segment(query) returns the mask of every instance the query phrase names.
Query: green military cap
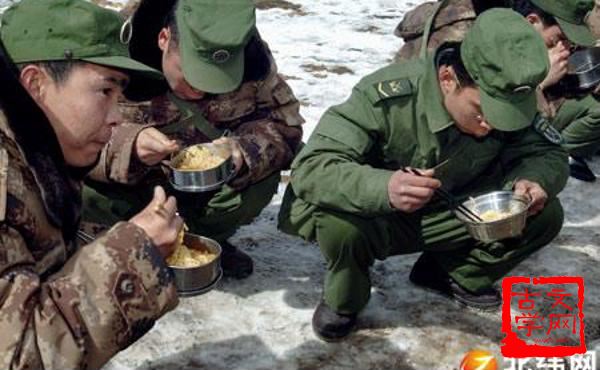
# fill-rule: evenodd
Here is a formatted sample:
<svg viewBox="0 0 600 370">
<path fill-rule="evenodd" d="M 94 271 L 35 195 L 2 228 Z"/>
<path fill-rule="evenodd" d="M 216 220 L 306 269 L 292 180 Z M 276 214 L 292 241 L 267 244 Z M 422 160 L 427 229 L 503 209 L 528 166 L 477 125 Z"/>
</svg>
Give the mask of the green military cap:
<svg viewBox="0 0 600 370">
<path fill-rule="evenodd" d="M 160 72 L 130 58 L 127 44 L 131 34 L 131 28 L 118 13 L 82 0 L 22 0 L 6 10 L 1 18 L 0 37 L 13 63 L 77 60 L 122 70 L 129 75 L 131 80 L 125 92 L 127 97 L 141 100 L 147 98 L 145 91 L 154 83 L 163 83 L 163 77 Z"/>
<path fill-rule="evenodd" d="M 246 45 L 255 32 L 255 8 L 251 0 L 179 0 L 176 9 L 176 18 L 179 34 L 179 46 L 184 77 L 191 86 L 199 90 L 210 93 L 226 93 L 234 90 L 240 85 L 244 72 L 244 50 Z"/>
<path fill-rule="evenodd" d="M 537 112 L 537 107 L 535 90 L 548 73 L 549 67 L 548 51 L 543 40 L 537 31 L 520 15 L 512 10 L 497 8 L 482 13 L 476 20 L 473 26 L 466 35 L 461 47 L 461 58 L 469 75 L 473 78 L 480 91 L 482 112 L 489 124 L 501 131 L 514 131 L 530 126 Z"/>
<path fill-rule="evenodd" d="M 593 46 L 595 43 L 595 39 L 585 22 L 587 16 L 594 6 L 594 0 L 529 0 L 542 10 L 555 17 L 561 29 L 570 41 L 576 44 L 584 46 Z"/>
</svg>

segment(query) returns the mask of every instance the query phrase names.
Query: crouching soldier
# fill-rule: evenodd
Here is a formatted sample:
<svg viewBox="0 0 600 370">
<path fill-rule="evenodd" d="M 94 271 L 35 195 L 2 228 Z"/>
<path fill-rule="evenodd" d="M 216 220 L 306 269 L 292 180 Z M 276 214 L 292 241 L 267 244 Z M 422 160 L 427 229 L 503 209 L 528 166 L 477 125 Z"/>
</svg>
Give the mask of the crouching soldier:
<svg viewBox="0 0 600 370">
<path fill-rule="evenodd" d="M 177 298 L 172 276 L 164 261 L 171 252 L 182 222 L 176 214 L 176 201 L 157 188 L 149 205 L 127 222 L 119 222 L 103 236 L 85 246 L 76 247 L 81 208 L 81 180 L 97 160 L 113 129 L 122 119 L 117 103 L 122 92 L 139 96 L 143 88 L 163 79 L 160 73 L 129 58 L 127 47 L 122 41 L 123 19 L 116 13 L 82 0 L 23 0 L 5 11 L 2 17 L 0 35 L 8 56 L 2 51 L 0 71 L 2 89 L 0 119 L 0 293 L 2 300 L 0 311 L 0 369 L 96 369 L 148 331 L 159 317 L 176 306 Z"/>
<path fill-rule="evenodd" d="M 255 28 L 255 8 L 249 0 L 216 1 L 166 0 L 144 0 L 133 15 L 133 37 L 129 46 L 133 57 L 163 71 L 168 82 L 160 96 L 142 104 L 125 104 L 127 122 L 116 130 L 92 178 L 113 181 L 108 185 L 91 181 L 84 192 L 85 220 L 105 223 L 127 218 L 144 207 L 155 183 L 169 186 L 165 173 L 155 165 L 180 148 L 194 144 L 215 141 L 231 146 L 236 172 L 222 188 L 210 192 L 194 194 L 173 191 L 179 200 L 180 210 L 191 232 L 208 236 L 218 241 L 223 246 L 222 265 L 225 277 L 245 278 L 253 272 L 252 258 L 227 241 L 241 225 L 250 223 L 268 203 L 277 189 L 281 170 L 288 168 L 301 141 L 303 120 L 299 113 L 299 104 L 289 87 L 277 72 L 271 53 Z M 144 175 L 139 173 L 140 168 L 148 169 Z"/>
<path fill-rule="evenodd" d="M 348 336 L 356 324 L 357 315 L 369 301 L 371 285 L 369 270 L 374 261 L 394 255 L 424 251 L 412 269 L 410 280 L 417 285 L 430 288 L 467 305 L 483 309 L 497 308 L 501 299 L 493 284 L 525 258 L 551 241 L 561 229 L 563 218 L 562 208 L 556 196 L 566 183 L 568 172 L 566 154 L 560 146 L 549 141 L 532 127 L 536 111 L 535 89 L 548 73 L 548 55 L 542 39 L 520 15 L 508 9 L 494 9 L 480 14 L 462 44 L 444 44 L 433 57 L 390 65 L 361 80 L 345 103 L 331 108 L 325 113 L 311 137 L 292 165 L 292 179 L 283 202 L 279 220 L 282 230 L 318 242 L 327 264 L 323 297 L 313 315 L 313 327 L 318 336 L 330 342 Z M 522 237 L 487 243 L 472 240 L 464 226 L 440 199 L 432 198 L 435 190 L 441 187 L 451 192 L 460 199 L 494 190 L 512 189 L 531 198 L 530 216 Z M 406 167 L 422 168 L 423 176 L 416 176 L 402 170 Z"/>
</svg>

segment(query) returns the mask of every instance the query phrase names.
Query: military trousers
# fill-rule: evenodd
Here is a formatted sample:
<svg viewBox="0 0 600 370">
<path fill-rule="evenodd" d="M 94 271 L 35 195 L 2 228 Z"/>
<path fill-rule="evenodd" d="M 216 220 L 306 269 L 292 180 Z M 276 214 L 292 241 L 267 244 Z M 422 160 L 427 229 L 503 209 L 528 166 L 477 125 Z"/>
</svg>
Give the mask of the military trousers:
<svg viewBox="0 0 600 370">
<path fill-rule="evenodd" d="M 163 186 L 169 195 L 174 195 L 177 199 L 178 211 L 182 217 L 192 233 L 203 235 L 221 242 L 233 235 L 240 226 L 250 223 L 269 203 L 276 191 L 280 180 L 280 173 L 276 173 L 240 191 L 234 189 L 226 185 L 215 191 L 200 193 L 185 193 L 173 189 L 164 177 L 147 181 L 142 184 L 134 186 L 128 186 L 116 184 L 109 184 L 87 181 L 83 191 L 83 221 L 111 225 L 121 220 L 127 220 L 147 206 L 152 198 L 154 186 L 159 185 Z"/>
<path fill-rule="evenodd" d="M 483 243 L 471 238 L 463 224 L 449 211 L 426 212 L 409 214 L 399 212 L 374 218 L 363 218 L 355 215 L 318 208 L 312 215 L 315 227 L 313 235 L 318 243 L 327 263 L 324 291 L 324 298 L 327 304 L 338 313 L 357 313 L 366 305 L 370 297 L 371 283 L 368 271 L 376 259 L 383 260 L 390 256 L 425 251 L 433 256 L 441 267 L 460 285 L 473 292 L 489 287 L 524 259 L 551 241 L 560 231 L 563 221 L 563 209 L 558 199 L 550 199 L 541 213 L 528 218 L 527 224 L 521 237 L 489 243 Z"/>
</svg>

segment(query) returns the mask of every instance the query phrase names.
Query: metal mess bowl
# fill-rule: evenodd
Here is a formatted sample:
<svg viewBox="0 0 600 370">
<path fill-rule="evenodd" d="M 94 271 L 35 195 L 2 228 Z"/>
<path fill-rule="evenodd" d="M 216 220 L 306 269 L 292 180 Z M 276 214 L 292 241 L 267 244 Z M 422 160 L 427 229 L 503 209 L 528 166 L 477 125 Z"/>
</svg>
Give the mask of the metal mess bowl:
<svg viewBox="0 0 600 370">
<path fill-rule="evenodd" d="M 169 170 L 169 180 L 172 186 L 179 191 L 190 192 L 205 192 L 217 189 L 230 179 L 234 171 L 233 161 L 229 147 L 225 145 L 218 145 L 210 143 L 198 144 L 185 148 L 174 156 L 166 164 Z M 216 167 L 205 170 L 186 170 L 178 169 L 179 164 L 183 158 L 185 152 L 196 146 L 201 146 L 209 150 L 215 155 L 226 158 L 222 164 Z"/>
<path fill-rule="evenodd" d="M 514 237 L 520 236 L 526 224 L 527 212 L 531 203 L 529 199 L 523 196 L 517 195 L 509 191 L 498 191 L 471 198 L 461 204 L 479 215 L 491 210 L 493 211 L 512 214 L 510 216 L 498 220 L 486 222 L 475 222 L 467 218 L 460 212 L 454 212 L 457 218 L 464 223 L 471 236 L 476 239 L 485 242 L 489 242 Z"/>
<path fill-rule="evenodd" d="M 205 293 L 213 289 L 220 279 L 222 275 L 221 262 L 220 263 L 222 250 L 219 244 L 215 240 L 189 233 L 185 233 L 184 239 L 184 243 L 188 248 L 209 250 L 217 255 L 215 259 L 207 264 L 189 268 L 170 267 L 174 273 L 177 290 L 179 296 L 184 297 L 193 296 Z"/>
<path fill-rule="evenodd" d="M 582 90 L 591 89 L 600 83 L 600 47 L 593 47 L 580 50 L 575 52 L 569 57 L 568 64 L 568 71 L 565 77 L 572 86 Z"/>
</svg>

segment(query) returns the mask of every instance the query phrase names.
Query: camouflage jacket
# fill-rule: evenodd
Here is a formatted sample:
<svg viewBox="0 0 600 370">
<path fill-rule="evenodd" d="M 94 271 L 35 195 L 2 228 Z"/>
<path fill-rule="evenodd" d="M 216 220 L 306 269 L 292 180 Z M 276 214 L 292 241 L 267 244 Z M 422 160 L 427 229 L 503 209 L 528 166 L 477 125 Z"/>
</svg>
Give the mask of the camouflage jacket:
<svg viewBox="0 0 600 370">
<path fill-rule="evenodd" d="M 65 226 L 57 226 L 54 194 L 61 193 L 56 184 L 62 184 L 73 189 L 72 195 L 80 196 L 81 185 L 79 181 L 69 178 L 58 179 L 52 171 L 32 165 L 27 161 L 26 148 L 19 143 L 4 114 L 0 110 L 0 295 L 2 299 L 0 319 L 0 369 L 98 369 L 116 353 L 129 345 L 152 327 L 154 321 L 177 304 L 177 297 L 170 272 L 145 232 L 133 224 L 126 222 L 118 223 L 104 235 L 88 245 L 77 247 L 74 242 L 74 233 L 65 233 Z M 80 202 L 74 197 L 64 200 L 63 207 L 73 207 L 79 215 Z M 74 217 L 73 222 L 76 231 L 78 217 Z"/>
<path fill-rule="evenodd" d="M 122 107 L 125 115 L 125 123 L 114 129 L 111 141 L 102 153 L 100 162 L 91 174 L 92 179 L 103 181 L 113 181 L 121 183 L 134 183 L 140 181 L 148 169 L 141 165 L 135 154 L 135 140 L 139 132 L 145 127 L 154 126 L 171 138 L 178 140 L 185 146 L 210 141 L 227 131 L 230 137 L 240 144 L 244 160 L 244 166 L 228 184 L 237 189 L 242 189 L 263 179 L 273 173 L 288 168 L 301 142 L 303 119 L 299 113 L 299 103 L 289 86 L 277 72 L 275 62 L 271 59 L 271 70 L 264 80 L 245 82 L 236 90 L 230 93 L 208 96 L 200 100 L 191 102 L 180 100 L 170 93 L 157 97 L 150 101 L 141 103 L 123 103 Z M 206 127 L 199 126 L 198 122 L 203 122 Z"/>
</svg>

